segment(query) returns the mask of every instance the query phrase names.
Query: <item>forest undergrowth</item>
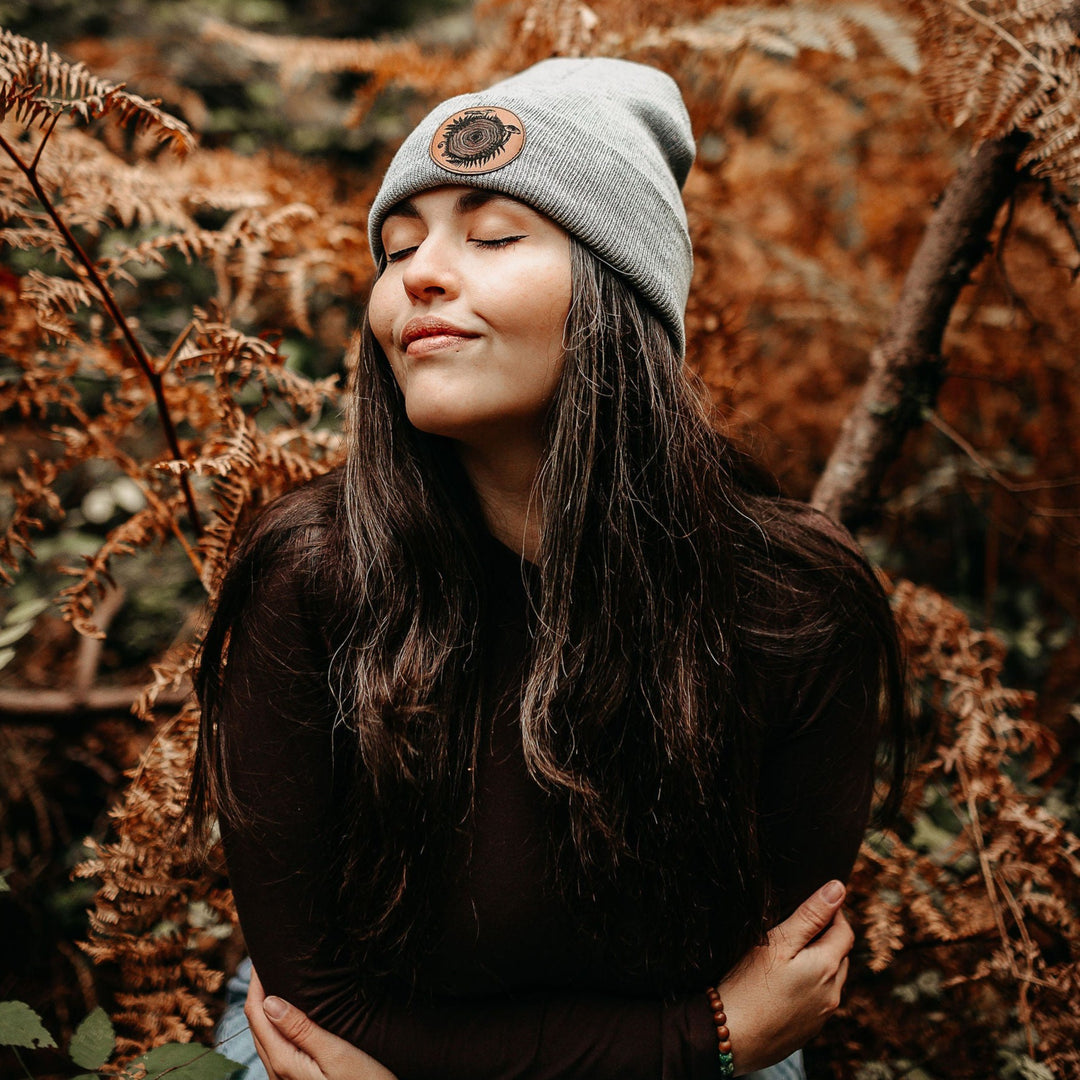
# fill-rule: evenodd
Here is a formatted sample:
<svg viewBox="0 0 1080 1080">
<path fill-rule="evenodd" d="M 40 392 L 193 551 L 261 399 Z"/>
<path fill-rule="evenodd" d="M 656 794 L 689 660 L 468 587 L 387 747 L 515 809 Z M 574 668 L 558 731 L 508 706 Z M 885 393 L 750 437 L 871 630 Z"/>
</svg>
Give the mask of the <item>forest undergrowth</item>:
<svg viewBox="0 0 1080 1080">
<path fill-rule="evenodd" d="M 227 882 L 176 837 L 198 718 L 188 690 L 202 614 L 244 527 L 270 498 L 342 461 L 340 407 L 355 324 L 373 274 L 364 236 L 366 210 L 394 145 L 434 100 L 510 73 L 548 55 L 612 54 L 658 64 L 680 82 L 700 149 L 685 192 L 697 261 L 687 320 L 689 358 L 721 404 L 728 425 L 761 455 L 789 494 L 813 499 L 840 434 L 875 412 L 859 395 L 875 371 L 891 380 L 901 405 L 877 411 L 900 434 L 871 504 L 847 518 L 887 580 L 909 657 L 912 703 L 925 746 L 899 825 L 866 839 L 853 877 L 851 908 L 859 939 L 844 1005 L 810 1050 L 811 1075 L 843 1078 L 1080 1077 L 1080 737 L 1080 427 L 1080 214 L 1080 6 L 1042 0 L 895 0 L 835 5 L 553 0 L 487 0 L 429 29 L 365 40 L 272 34 L 215 16 L 196 21 L 180 53 L 175 36 L 76 37 L 61 51 L 10 31 L 0 31 L 0 571 L 0 869 L 0 951 L 14 960 L 0 995 L 30 1002 L 65 1040 L 100 1002 L 112 1016 L 117 1064 L 165 1043 L 208 1039 L 225 974 L 242 950 Z M 922 355 L 895 348 L 925 243 L 951 227 L 934 213 L 980 147 L 1012 139 L 1007 185 L 936 337 L 915 319 Z M 211 92 L 191 83 L 192 55 L 220 69 L 257 75 L 261 99 L 336 116 L 349 150 L 221 139 Z M 62 1067 L 37 1050 L 37 1076 Z"/>
</svg>

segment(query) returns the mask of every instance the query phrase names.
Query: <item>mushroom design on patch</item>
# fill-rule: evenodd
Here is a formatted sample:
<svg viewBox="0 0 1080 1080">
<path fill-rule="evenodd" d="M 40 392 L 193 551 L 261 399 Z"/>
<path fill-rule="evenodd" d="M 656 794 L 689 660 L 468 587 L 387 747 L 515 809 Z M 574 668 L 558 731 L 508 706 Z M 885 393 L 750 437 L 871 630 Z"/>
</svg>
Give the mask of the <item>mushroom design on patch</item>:
<svg viewBox="0 0 1080 1080">
<path fill-rule="evenodd" d="M 525 138 L 523 125 L 518 117 L 509 110 L 495 107 L 474 108 L 458 111 L 440 124 L 432 140 L 429 152 L 436 164 L 451 172 L 464 175 L 475 175 L 494 171 L 508 164 L 517 157 L 524 145 Z"/>
</svg>

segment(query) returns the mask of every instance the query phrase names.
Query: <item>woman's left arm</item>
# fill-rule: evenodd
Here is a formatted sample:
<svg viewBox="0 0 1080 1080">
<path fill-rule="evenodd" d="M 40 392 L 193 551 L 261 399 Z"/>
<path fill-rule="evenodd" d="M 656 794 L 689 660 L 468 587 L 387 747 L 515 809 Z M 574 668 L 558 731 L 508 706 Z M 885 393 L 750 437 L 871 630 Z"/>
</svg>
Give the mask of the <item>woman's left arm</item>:
<svg viewBox="0 0 1080 1080">
<path fill-rule="evenodd" d="M 832 882 L 805 901 L 784 923 L 774 928 L 765 944 L 753 950 L 721 984 L 731 1030 L 736 1033 L 734 1057 L 736 1076 L 759 1070 L 784 1058 L 814 1036 L 838 1005 L 854 937 L 841 909 L 845 891 L 839 882 Z M 322 1029 L 298 1009 L 278 997 L 267 998 L 254 972 L 245 1008 L 258 1051 L 271 1080 L 395 1080 L 395 1075 L 362 1050 Z M 683 1054 L 666 1054 L 653 1077 L 714 1076 L 717 1041 L 711 1016 L 704 1023 L 705 1060 L 689 1045 Z M 573 1075 L 626 1076 L 613 1062 L 593 1059 L 567 1059 L 560 1065 L 540 1060 L 526 1068 L 528 1075 L 554 1077 Z M 593 1016 L 602 1029 L 617 1004 L 602 999 L 592 1002 Z M 524 1075 L 514 1070 L 501 1075 Z"/>
<path fill-rule="evenodd" d="M 788 729 L 766 750 L 759 789 L 759 817 L 763 854 L 768 863 L 778 918 L 783 919 L 809 894 L 830 879 L 848 880 L 868 823 L 874 786 L 874 765 L 880 731 L 880 693 L 876 651 L 866 643 L 848 639 L 845 656 L 837 659 L 843 670 L 810 679 L 798 695 L 795 713 L 787 719 Z"/>
</svg>

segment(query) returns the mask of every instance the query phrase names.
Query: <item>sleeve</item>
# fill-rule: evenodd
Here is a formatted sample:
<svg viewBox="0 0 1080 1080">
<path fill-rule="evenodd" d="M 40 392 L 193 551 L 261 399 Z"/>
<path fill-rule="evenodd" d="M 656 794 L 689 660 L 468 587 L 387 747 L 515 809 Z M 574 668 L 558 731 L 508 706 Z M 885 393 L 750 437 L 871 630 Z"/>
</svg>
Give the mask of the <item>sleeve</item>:
<svg viewBox="0 0 1080 1080">
<path fill-rule="evenodd" d="M 241 925 L 255 967 L 268 993 L 285 997 L 321 1025 L 365 1050 L 404 1080 L 551 1080 L 565 1076 L 590 1080 L 716 1080 L 715 1038 L 704 993 L 669 1003 L 658 1000 L 569 993 L 548 993 L 513 998 L 384 1000 L 369 1008 L 358 999 L 354 969 L 349 961 L 329 871 L 338 864 L 340 830 L 334 828 L 350 773 L 347 750 L 335 739 L 327 653 L 298 573 L 277 567 L 254 582 L 254 598 L 230 634 L 221 718 L 233 791 L 247 815 L 222 827 L 225 853 Z"/>
<path fill-rule="evenodd" d="M 260 571 L 256 563 L 252 569 L 251 598 L 230 633 L 219 722 L 232 791 L 244 815 L 238 820 L 222 823 L 222 836 L 230 879 L 246 943 L 263 985 L 307 1010 L 317 1003 L 338 1011 L 355 1006 L 351 979 L 341 960 L 341 934 L 336 926 L 334 894 L 328 879 L 338 853 L 333 826 L 348 768 L 333 737 L 333 708 L 328 681 L 328 657 L 313 618 L 301 575 L 292 567 L 279 565 Z"/>
<path fill-rule="evenodd" d="M 825 672 L 809 680 L 779 707 L 788 714 L 777 718 L 777 727 L 784 732 L 767 747 L 762 768 L 759 795 L 762 848 L 770 873 L 778 920 L 783 920 L 824 883 L 834 878 L 844 881 L 849 877 L 869 820 L 880 714 L 878 660 L 873 640 L 859 640 L 852 631 L 840 647 L 841 657 L 832 659 Z"/>
<path fill-rule="evenodd" d="M 669 1004 L 655 1000 L 570 993 L 546 993 L 533 996 L 469 1001 L 447 999 L 421 1003 L 384 1002 L 346 1035 L 403 1080 L 579 1080 L 716 1080 L 719 1070 L 715 1030 L 704 992 Z"/>
</svg>

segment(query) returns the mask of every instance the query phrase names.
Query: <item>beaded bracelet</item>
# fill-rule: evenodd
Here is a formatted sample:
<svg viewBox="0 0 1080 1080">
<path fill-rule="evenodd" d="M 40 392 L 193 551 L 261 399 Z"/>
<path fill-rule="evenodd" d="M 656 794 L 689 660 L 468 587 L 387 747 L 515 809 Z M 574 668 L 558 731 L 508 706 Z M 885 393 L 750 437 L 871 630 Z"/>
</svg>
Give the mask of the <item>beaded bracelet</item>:
<svg viewBox="0 0 1080 1080">
<path fill-rule="evenodd" d="M 727 1026 L 727 1019 L 721 997 L 717 988 L 709 987 L 706 991 L 717 1033 L 721 1080 L 729 1080 L 735 1076 L 733 1053 L 729 1030 Z"/>
</svg>

